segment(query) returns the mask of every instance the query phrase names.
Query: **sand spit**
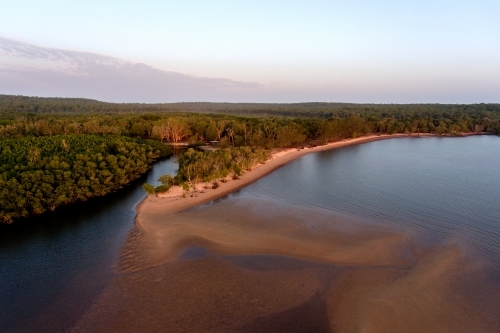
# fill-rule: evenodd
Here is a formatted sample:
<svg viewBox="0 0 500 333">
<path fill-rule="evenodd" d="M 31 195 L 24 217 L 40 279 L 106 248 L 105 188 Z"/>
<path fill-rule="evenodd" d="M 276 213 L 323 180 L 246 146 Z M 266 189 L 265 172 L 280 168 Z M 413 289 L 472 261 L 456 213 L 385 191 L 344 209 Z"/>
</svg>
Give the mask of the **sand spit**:
<svg viewBox="0 0 500 333">
<path fill-rule="evenodd" d="M 238 190 L 264 177 L 279 168 L 287 164 L 308 154 L 317 152 L 326 151 L 343 147 L 382 140 L 396 138 L 421 137 L 440 137 L 432 134 L 394 134 L 392 135 L 373 135 L 339 141 L 316 147 L 300 149 L 291 148 L 273 153 L 272 158 L 267 162 L 258 166 L 243 175 L 237 180 L 230 180 L 224 183 L 220 182 L 220 187 L 216 189 L 203 190 L 204 183 L 196 184 L 197 192 L 192 195 L 188 194 L 185 198 L 181 196 L 183 192 L 180 188 L 173 189 L 167 193 L 148 197 L 137 207 L 138 215 L 136 220 L 140 225 L 147 219 L 146 215 L 151 214 L 163 214 L 177 212 L 206 203 L 225 196 Z M 488 133 L 465 133 L 459 136 L 482 135 Z"/>
<path fill-rule="evenodd" d="M 259 167 L 235 181 L 222 184 L 221 188 L 197 197 L 179 198 L 150 198 L 141 204 L 136 226 L 129 235 L 116 268 L 116 275 L 96 302 L 74 327 L 73 332 L 321 332 L 500 332 L 500 287 L 490 280 L 483 267 L 475 262 L 456 245 L 423 247 L 416 243 L 413 234 L 347 219 L 326 210 L 291 206 L 256 198 L 251 200 L 229 199 L 191 209 L 187 209 L 225 195 L 254 181 L 287 163 L 308 153 L 358 143 L 384 139 L 389 137 L 367 137 L 315 149 L 294 150 Z"/>
<path fill-rule="evenodd" d="M 188 195 L 183 199 L 181 189 L 173 189 L 168 193 L 157 196 L 150 196 L 143 200 L 137 208 L 138 214 L 136 220 L 139 224 L 143 224 L 149 214 L 156 215 L 177 212 L 212 201 L 236 191 L 262 178 L 277 169 L 301 157 L 311 153 L 330 150 L 351 145 L 364 143 L 398 137 L 408 137 L 408 135 L 384 135 L 376 136 L 374 135 L 335 142 L 325 145 L 311 148 L 297 149 L 288 149 L 274 153 L 269 161 L 256 167 L 243 175 L 237 180 L 232 180 L 225 183 L 219 183 L 220 187 L 216 189 L 211 189 L 203 191 L 203 184 L 197 184 L 198 191 L 194 196 Z"/>
</svg>

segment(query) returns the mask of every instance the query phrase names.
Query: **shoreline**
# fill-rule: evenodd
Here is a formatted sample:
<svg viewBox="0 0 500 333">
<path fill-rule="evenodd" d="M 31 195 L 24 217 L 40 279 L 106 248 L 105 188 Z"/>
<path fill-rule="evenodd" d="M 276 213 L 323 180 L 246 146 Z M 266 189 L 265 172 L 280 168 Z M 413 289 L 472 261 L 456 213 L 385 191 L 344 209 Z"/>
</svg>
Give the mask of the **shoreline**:
<svg viewBox="0 0 500 333">
<path fill-rule="evenodd" d="M 229 180 L 224 183 L 220 181 L 218 189 L 197 190 L 191 197 L 191 193 L 185 197 L 181 197 L 182 193 L 161 195 L 157 196 L 146 196 L 136 207 L 137 214 L 135 219 L 135 223 L 144 227 L 144 215 L 148 213 L 159 214 L 167 214 L 178 213 L 184 210 L 208 203 L 237 191 L 253 183 L 285 165 L 306 155 L 313 153 L 321 152 L 354 145 L 395 138 L 443 137 L 464 137 L 476 135 L 484 135 L 489 133 L 477 132 L 472 133 L 464 133 L 460 135 L 451 136 L 447 136 L 425 133 L 372 135 L 338 141 L 315 147 L 299 149 L 295 148 L 290 148 L 274 153 L 270 159 L 264 164 L 260 164 L 245 173 L 236 180 Z M 205 183 L 198 183 L 201 185 Z"/>
</svg>

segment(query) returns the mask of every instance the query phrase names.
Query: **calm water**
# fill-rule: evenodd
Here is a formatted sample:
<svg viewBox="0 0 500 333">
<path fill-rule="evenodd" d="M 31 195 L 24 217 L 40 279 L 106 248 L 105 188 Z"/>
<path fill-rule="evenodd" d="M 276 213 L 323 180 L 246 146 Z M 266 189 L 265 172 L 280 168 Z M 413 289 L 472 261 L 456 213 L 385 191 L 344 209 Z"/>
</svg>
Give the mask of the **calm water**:
<svg viewBox="0 0 500 333">
<path fill-rule="evenodd" d="M 140 186 L 146 181 L 152 183 L 162 174 L 176 172 L 177 166 L 173 157 L 156 163 L 153 169 L 144 177 L 125 189 L 113 194 L 42 217 L 17 226 L 0 228 L 0 332 L 50 332 L 65 331 L 70 328 L 106 285 L 112 275 L 118 252 L 128 232 L 133 226 L 136 212 L 134 207 L 146 195 Z"/>
<path fill-rule="evenodd" d="M 380 141 L 309 155 L 287 165 L 265 178 L 245 188 L 229 200 L 241 200 L 255 198 L 271 200 L 287 205 L 317 207 L 372 222 L 403 228 L 434 242 L 441 240 L 458 242 L 480 252 L 481 256 L 494 263 L 498 272 L 500 265 L 500 136 L 475 136 L 463 138 L 404 138 Z"/>
<path fill-rule="evenodd" d="M 225 202 L 248 200 L 270 200 L 283 205 L 316 207 L 372 223 L 379 223 L 412 231 L 427 239 L 458 241 L 471 247 L 498 269 L 500 265 L 500 136 L 479 136 L 464 138 L 415 138 L 387 140 L 306 156 L 280 169 L 219 203 L 222 208 Z M 136 204 L 145 196 L 140 186 L 145 179 L 126 189 L 108 197 L 77 206 L 43 218 L 28 226 L 0 229 L 0 332 L 42 332 L 67 331 L 96 298 L 112 276 L 118 252 L 128 232 L 133 226 Z M 175 172 L 176 166 L 173 159 L 156 164 L 146 181 L 152 182 L 161 174 Z M 186 254 L 186 256 L 204 256 L 203 252 Z"/>
</svg>

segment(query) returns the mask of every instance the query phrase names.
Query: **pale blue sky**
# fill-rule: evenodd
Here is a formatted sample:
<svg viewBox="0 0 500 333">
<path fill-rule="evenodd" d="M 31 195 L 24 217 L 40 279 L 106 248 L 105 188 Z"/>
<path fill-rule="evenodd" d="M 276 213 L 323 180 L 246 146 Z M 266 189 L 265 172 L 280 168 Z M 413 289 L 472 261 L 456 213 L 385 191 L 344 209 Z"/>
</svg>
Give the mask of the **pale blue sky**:
<svg viewBox="0 0 500 333">
<path fill-rule="evenodd" d="M 112 1 L 0 0 L 0 38 L 40 47 L 94 53 L 150 65 L 161 70 L 190 75 L 192 80 L 199 78 L 222 79 L 224 88 L 214 91 L 214 80 L 206 90 L 205 85 L 194 85 L 192 91 L 184 79 L 183 93 L 172 94 L 173 80 L 154 96 L 134 95 L 132 82 L 126 97 L 117 93 L 111 77 L 124 76 L 132 69 L 114 68 L 108 84 L 93 92 L 91 87 L 59 75 L 30 76 L 28 69 L 54 67 L 54 61 L 45 59 L 36 65 L 18 52 L 14 55 L 6 45 L 0 63 L 4 78 L 0 80 L 0 93 L 14 93 L 44 95 L 62 94 L 116 101 L 169 101 L 192 100 L 278 102 L 320 101 L 393 103 L 430 102 L 455 103 L 500 102 L 500 1 L 287 1 Z M 227 82 L 237 81 L 238 90 L 227 90 Z M 24 69 L 14 71 L 15 66 Z"/>
</svg>

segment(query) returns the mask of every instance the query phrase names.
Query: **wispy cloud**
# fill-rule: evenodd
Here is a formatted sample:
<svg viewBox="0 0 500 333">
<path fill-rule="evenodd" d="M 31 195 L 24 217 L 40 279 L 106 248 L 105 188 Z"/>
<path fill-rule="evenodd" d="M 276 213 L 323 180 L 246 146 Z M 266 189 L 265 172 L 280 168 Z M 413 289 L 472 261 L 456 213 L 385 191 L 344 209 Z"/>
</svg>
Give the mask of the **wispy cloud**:
<svg viewBox="0 0 500 333">
<path fill-rule="evenodd" d="M 44 96 L 85 97 L 94 98 L 106 101 L 123 102 L 160 102 L 183 101 L 233 101 L 258 91 L 262 88 L 259 83 L 237 81 L 221 78 L 210 78 L 196 77 L 180 73 L 162 70 L 143 63 L 138 63 L 103 55 L 91 53 L 42 47 L 22 42 L 0 37 L 0 93 L 9 94 L 20 94 Z"/>
</svg>

